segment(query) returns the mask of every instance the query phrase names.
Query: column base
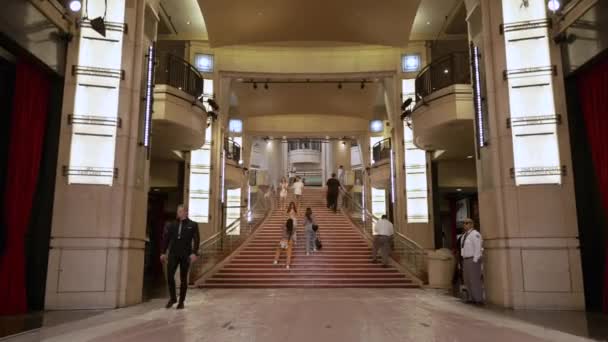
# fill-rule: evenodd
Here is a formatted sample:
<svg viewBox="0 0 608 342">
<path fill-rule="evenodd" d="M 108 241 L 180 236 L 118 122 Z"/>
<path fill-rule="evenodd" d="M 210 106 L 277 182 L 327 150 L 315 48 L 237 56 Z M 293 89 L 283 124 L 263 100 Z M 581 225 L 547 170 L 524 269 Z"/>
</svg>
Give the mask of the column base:
<svg viewBox="0 0 608 342">
<path fill-rule="evenodd" d="M 580 256 L 578 248 L 578 240 L 574 238 L 512 238 L 486 240 L 484 247 L 484 281 L 487 302 L 508 308 L 519 309 L 577 310 L 585 310 L 585 303 Z"/>
<path fill-rule="evenodd" d="M 145 242 L 131 239 L 121 239 L 61 238 L 52 240 L 48 266 L 45 303 L 45 310 L 110 309 L 142 303 L 144 252 Z"/>
</svg>

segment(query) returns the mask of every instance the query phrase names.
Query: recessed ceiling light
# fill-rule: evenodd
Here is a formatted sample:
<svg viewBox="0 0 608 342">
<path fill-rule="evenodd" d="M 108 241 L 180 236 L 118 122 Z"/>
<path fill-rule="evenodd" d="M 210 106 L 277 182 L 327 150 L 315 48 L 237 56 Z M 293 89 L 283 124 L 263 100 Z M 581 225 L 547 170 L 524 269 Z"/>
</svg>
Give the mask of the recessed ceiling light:
<svg viewBox="0 0 608 342">
<path fill-rule="evenodd" d="M 462 190 L 463 189 L 460 188 L 456 189 L 456 191 L 461 192 Z"/>
<path fill-rule="evenodd" d="M 189 25 L 192 23 L 189 21 L 187 21 L 186 24 Z"/>
<path fill-rule="evenodd" d="M 427 21 L 426 24 L 429 25 L 432 23 L 429 21 Z"/>
<path fill-rule="evenodd" d="M 470 159 L 474 158 L 473 157 L 473 155 L 469 155 L 465 158 Z"/>
</svg>

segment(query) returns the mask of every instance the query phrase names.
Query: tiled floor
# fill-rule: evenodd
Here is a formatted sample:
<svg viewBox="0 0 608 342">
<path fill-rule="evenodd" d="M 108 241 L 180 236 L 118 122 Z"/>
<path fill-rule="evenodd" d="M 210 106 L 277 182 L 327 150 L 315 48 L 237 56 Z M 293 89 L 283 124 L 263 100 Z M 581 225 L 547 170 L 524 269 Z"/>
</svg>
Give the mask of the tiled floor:
<svg viewBox="0 0 608 342">
<path fill-rule="evenodd" d="M 186 309 L 182 311 L 163 309 L 164 300 L 157 299 L 134 307 L 110 311 L 71 323 L 47 327 L 6 340 L 13 342 L 48 341 L 117 341 L 175 342 L 186 341 L 258 341 L 269 342 L 316 341 L 346 342 L 365 341 L 377 342 L 388 341 L 464 341 L 468 342 L 535 341 L 588 341 L 583 338 L 528 323 L 495 310 L 474 307 L 462 304 L 455 299 L 428 291 L 412 289 L 338 289 L 228 290 L 218 289 L 214 290 L 194 290 L 190 292 Z"/>
</svg>

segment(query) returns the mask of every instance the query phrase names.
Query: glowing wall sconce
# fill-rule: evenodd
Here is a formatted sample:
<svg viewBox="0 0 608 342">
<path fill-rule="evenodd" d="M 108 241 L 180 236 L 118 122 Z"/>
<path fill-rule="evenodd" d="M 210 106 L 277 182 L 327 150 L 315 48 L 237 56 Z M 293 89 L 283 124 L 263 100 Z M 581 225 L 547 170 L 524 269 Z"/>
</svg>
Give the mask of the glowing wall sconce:
<svg viewBox="0 0 608 342">
<path fill-rule="evenodd" d="M 229 132 L 234 133 L 242 133 L 243 129 L 243 124 L 242 120 L 238 119 L 230 119 L 229 122 Z"/>
<path fill-rule="evenodd" d="M 198 71 L 206 73 L 210 73 L 213 72 L 214 68 L 214 56 L 210 54 L 195 54 L 195 65 Z"/>
<path fill-rule="evenodd" d="M 419 54 L 404 54 L 406 55 L 402 55 L 402 71 L 405 72 L 415 72 L 419 71 L 421 64 L 421 58 Z"/>
<path fill-rule="evenodd" d="M 371 121 L 370 122 L 370 132 L 374 133 L 378 133 L 383 131 L 384 127 L 383 121 L 381 120 L 373 120 Z"/>
</svg>

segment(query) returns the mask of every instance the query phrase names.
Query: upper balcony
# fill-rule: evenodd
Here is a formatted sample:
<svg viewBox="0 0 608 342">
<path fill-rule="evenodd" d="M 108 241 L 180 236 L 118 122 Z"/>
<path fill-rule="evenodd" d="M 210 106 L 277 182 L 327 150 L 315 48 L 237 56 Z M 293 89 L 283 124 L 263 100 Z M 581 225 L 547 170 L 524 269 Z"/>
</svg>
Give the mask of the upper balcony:
<svg viewBox="0 0 608 342">
<path fill-rule="evenodd" d="M 414 135 L 414 143 L 420 148 L 427 150 L 445 150 L 445 156 L 460 157 L 474 154 L 473 138 L 474 134 L 474 114 L 473 93 L 471 85 L 469 58 L 468 52 L 462 53 L 453 53 L 435 60 L 421 71 L 415 81 L 417 103 L 411 115 Z"/>
<path fill-rule="evenodd" d="M 382 189 L 386 189 L 390 187 L 390 179 L 391 173 L 390 169 L 391 161 L 392 145 L 391 138 L 387 138 L 374 144 L 372 148 L 372 154 L 373 162 L 371 172 L 371 185 L 376 188 Z"/>
<path fill-rule="evenodd" d="M 300 163 L 311 164 L 321 164 L 321 150 L 322 142 L 318 140 L 295 140 L 288 142 L 288 156 L 290 164 L 296 164 Z"/>
<path fill-rule="evenodd" d="M 203 92 L 203 78 L 195 68 L 187 62 L 170 54 L 163 54 L 158 57 L 156 62 L 153 113 L 153 137 L 155 146 L 164 151 L 181 150 L 192 150 L 200 148 L 204 143 L 207 124 L 207 114 L 202 103 L 199 99 Z"/>
<path fill-rule="evenodd" d="M 241 187 L 244 181 L 244 175 L 243 170 L 241 166 L 241 146 L 235 141 L 231 138 L 226 137 L 224 140 L 224 146 L 223 144 L 226 165 L 225 172 L 226 187 L 230 189 L 237 188 Z"/>
</svg>

